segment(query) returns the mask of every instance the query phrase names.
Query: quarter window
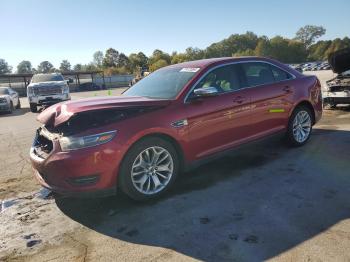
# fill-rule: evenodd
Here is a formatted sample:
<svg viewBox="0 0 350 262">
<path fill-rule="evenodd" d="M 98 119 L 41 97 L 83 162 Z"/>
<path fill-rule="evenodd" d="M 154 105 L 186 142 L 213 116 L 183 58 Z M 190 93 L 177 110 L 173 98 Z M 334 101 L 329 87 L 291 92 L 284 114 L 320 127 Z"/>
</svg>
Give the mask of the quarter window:
<svg viewBox="0 0 350 262">
<path fill-rule="evenodd" d="M 212 71 L 207 74 L 197 85 L 195 89 L 202 88 L 213 87 L 217 88 L 220 93 L 228 92 L 237 90 L 241 88 L 240 79 L 238 72 L 238 66 L 236 65 L 229 65 L 227 66 L 223 66 Z"/>
</svg>

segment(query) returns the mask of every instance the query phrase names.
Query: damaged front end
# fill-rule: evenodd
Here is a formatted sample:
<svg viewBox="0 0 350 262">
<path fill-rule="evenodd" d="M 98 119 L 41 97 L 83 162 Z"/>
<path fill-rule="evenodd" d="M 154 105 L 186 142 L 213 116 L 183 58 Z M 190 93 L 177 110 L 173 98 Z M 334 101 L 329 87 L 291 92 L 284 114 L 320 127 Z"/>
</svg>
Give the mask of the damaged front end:
<svg viewBox="0 0 350 262">
<path fill-rule="evenodd" d="M 338 74 L 336 77 L 326 82 L 327 86 L 326 87 L 326 91 L 324 95 L 324 103 L 331 105 L 333 107 L 339 104 L 350 104 L 350 50 L 349 48 L 343 49 L 333 53 L 329 57 L 328 61 L 332 68 L 333 72 Z"/>
<path fill-rule="evenodd" d="M 56 126 L 52 124 L 53 122 L 49 121 L 37 130 L 31 153 L 42 159 L 46 159 L 53 150 L 55 144 L 60 146 L 60 150 L 67 151 L 90 147 L 106 143 L 113 139 L 117 132 L 117 130 L 111 130 L 90 135 L 80 135 L 81 133 L 85 133 L 90 130 L 97 129 L 129 118 L 155 110 L 157 108 L 149 106 L 151 107 L 140 107 L 103 109 L 90 111 L 85 111 L 73 114 L 68 120 Z"/>
</svg>

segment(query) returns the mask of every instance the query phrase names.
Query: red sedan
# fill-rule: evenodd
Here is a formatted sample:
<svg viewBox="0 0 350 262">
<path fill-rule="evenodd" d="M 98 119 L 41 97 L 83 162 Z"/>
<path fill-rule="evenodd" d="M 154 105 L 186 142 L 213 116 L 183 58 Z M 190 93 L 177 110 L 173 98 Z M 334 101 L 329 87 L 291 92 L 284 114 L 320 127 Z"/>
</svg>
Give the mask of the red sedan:
<svg viewBox="0 0 350 262">
<path fill-rule="evenodd" d="M 310 137 L 313 125 L 322 117 L 322 99 L 320 83 L 315 76 L 306 76 L 279 62 L 270 59 L 255 57 L 210 59 L 183 63 L 163 68 L 151 74 L 127 90 L 119 97 L 94 98 L 60 103 L 52 106 L 41 113 L 37 119 L 44 125 L 38 129 L 29 155 L 37 178 L 43 186 L 64 194 L 89 194 L 96 193 L 109 194 L 114 193 L 118 188 L 135 200 L 143 200 L 158 197 L 168 189 L 182 170 L 208 159 L 216 154 L 228 151 L 239 145 L 283 132 L 289 145 L 300 146 L 306 143 Z"/>
</svg>

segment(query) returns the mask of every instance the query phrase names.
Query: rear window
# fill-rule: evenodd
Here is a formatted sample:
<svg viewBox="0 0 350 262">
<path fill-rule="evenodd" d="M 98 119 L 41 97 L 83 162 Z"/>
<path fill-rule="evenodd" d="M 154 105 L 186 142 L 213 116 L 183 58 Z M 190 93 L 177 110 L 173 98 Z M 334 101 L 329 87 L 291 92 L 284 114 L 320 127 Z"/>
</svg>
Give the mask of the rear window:
<svg viewBox="0 0 350 262">
<path fill-rule="evenodd" d="M 58 74 L 38 74 L 33 76 L 31 82 L 34 83 L 44 82 L 55 81 L 63 81 L 64 79 L 62 75 Z"/>
<path fill-rule="evenodd" d="M 242 65 L 243 71 L 246 79 L 246 83 L 249 87 L 254 86 L 262 85 L 270 83 L 273 83 L 275 80 L 272 72 L 270 68 L 269 64 L 263 63 L 245 63 L 243 64 Z"/>
<path fill-rule="evenodd" d="M 246 63 L 242 64 L 242 67 L 244 74 L 246 82 L 244 85 L 249 87 L 263 85 L 271 83 L 283 81 L 287 80 L 292 79 L 292 75 L 285 71 L 275 66 L 265 63 L 256 62 L 254 63 Z"/>
<path fill-rule="evenodd" d="M 276 82 L 281 81 L 287 80 L 292 78 L 292 76 L 290 74 L 283 70 L 277 67 L 271 65 L 271 69 Z"/>
</svg>

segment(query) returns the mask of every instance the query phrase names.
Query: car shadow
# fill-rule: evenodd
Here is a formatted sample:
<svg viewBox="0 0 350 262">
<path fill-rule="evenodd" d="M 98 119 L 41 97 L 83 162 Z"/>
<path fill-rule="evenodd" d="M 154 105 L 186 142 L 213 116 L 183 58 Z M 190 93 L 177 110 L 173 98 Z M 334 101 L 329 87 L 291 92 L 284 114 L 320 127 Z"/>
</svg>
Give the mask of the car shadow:
<svg viewBox="0 0 350 262">
<path fill-rule="evenodd" d="M 14 109 L 12 113 L 2 112 L 0 112 L 0 117 L 10 117 L 23 115 L 31 111 L 30 110 L 29 108 L 23 108 L 23 107 L 19 109 Z"/>
<path fill-rule="evenodd" d="M 167 248 L 196 259 L 208 261 L 234 261 L 238 260 L 259 261 L 274 257 L 316 236 L 341 221 L 350 217 L 350 207 L 348 199 L 350 191 L 350 178 L 345 170 L 350 170 L 350 164 L 347 158 L 350 141 L 350 131 L 316 129 L 312 138 L 306 146 L 298 148 L 288 149 L 277 140 L 270 140 L 243 148 L 236 152 L 182 175 L 172 190 L 159 200 L 145 203 L 136 203 L 120 193 L 114 197 L 95 199 L 73 199 L 57 198 L 56 203 L 63 213 L 74 220 L 95 231 L 110 237 L 132 243 Z"/>
</svg>

